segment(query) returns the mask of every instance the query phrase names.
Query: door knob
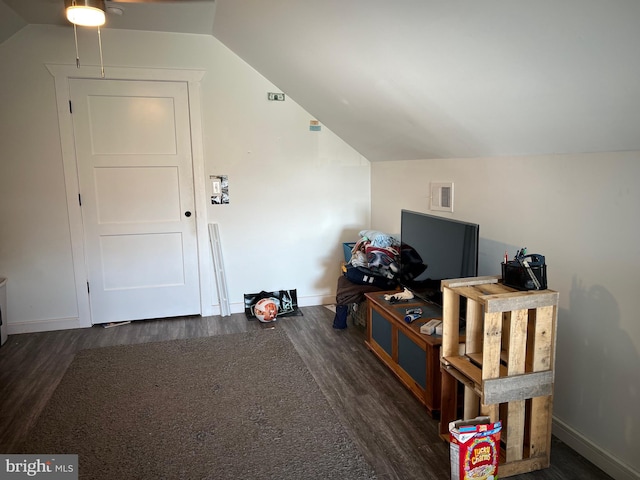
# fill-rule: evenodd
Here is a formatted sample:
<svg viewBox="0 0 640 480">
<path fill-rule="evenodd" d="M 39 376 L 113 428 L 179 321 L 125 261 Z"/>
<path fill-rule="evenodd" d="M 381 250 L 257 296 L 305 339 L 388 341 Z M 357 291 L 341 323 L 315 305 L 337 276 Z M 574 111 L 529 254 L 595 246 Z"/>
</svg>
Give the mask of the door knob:
<svg viewBox="0 0 640 480">
<path fill-rule="evenodd" d="M 186 211 L 185 214 L 186 217 L 190 217 L 191 216 L 191 212 L 190 211 Z"/>
</svg>

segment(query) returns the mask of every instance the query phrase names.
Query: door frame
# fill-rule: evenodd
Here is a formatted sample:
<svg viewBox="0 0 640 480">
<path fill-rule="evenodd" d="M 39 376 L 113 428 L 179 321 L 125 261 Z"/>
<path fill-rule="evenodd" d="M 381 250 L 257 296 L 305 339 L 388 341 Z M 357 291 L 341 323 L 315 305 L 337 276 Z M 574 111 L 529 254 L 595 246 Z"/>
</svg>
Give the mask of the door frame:
<svg viewBox="0 0 640 480">
<path fill-rule="evenodd" d="M 213 270 L 208 239 L 206 192 L 201 111 L 200 84 L 205 72 L 200 70 L 158 69 L 119 67 L 109 67 L 106 72 L 109 80 L 136 80 L 182 82 L 187 84 L 192 153 L 198 264 L 200 291 L 200 315 L 213 315 L 213 306 L 216 301 L 212 281 Z M 70 111 L 69 79 L 102 79 L 99 67 L 89 66 L 78 68 L 74 65 L 63 65 L 47 64 L 46 67 L 54 78 L 65 182 L 66 195 L 76 294 L 79 327 L 90 327 L 92 323 L 89 295 L 87 289 L 88 275 L 85 250 L 82 215 L 79 199 L 79 183 L 72 117 Z"/>
</svg>

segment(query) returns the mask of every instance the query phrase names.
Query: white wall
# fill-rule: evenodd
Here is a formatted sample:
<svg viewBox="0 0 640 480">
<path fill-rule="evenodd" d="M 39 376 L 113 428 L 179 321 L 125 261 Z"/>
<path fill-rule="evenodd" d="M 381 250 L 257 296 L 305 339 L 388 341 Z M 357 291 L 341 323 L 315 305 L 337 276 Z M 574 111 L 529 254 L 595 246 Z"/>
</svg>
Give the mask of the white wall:
<svg viewBox="0 0 640 480">
<path fill-rule="evenodd" d="M 454 213 L 439 214 L 480 224 L 480 275 L 498 274 L 505 249 L 513 256 L 517 248 L 527 246 L 529 252 L 546 255 L 549 288 L 560 292 L 554 409 L 554 433 L 617 478 L 638 478 L 640 463 L 637 453 L 640 437 L 640 325 L 638 314 L 638 273 L 640 269 L 640 224 L 637 219 L 640 209 L 640 152 L 511 158 L 486 158 L 372 163 L 372 228 L 394 232 L 400 231 L 400 210 L 404 208 L 429 213 L 429 182 L 454 181 Z"/>
<path fill-rule="evenodd" d="M 339 264 L 342 255 L 341 242 L 353 239 L 359 229 L 369 225 L 370 163 L 324 127 L 321 132 L 309 132 L 309 122 L 314 118 L 293 101 L 267 102 L 266 92 L 279 90 L 212 37 L 148 32 L 103 30 L 102 36 L 107 79 L 110 66 L 205 70 L 201 91 L 205 175 L 222 174 L 229 176 L 231 204 L 224 206 L 207 206 L 208 221 L 219 223 L 232 310 L 240 311 L 244 292 L 296 287 L 301 305 L 333 301 Z M 78 318 L 59 131 L 53 78 L 44 64 L 74 64 L 75 56 L 72 28 L 28 26 L 0 45 L 0 124 L 0 262 L 0 276 L 7 277 L 9 333 L 74 326 Z M 96 32 L 80 29 L 80 59 L 84 66 L 98 64 Z"/>
</svg>

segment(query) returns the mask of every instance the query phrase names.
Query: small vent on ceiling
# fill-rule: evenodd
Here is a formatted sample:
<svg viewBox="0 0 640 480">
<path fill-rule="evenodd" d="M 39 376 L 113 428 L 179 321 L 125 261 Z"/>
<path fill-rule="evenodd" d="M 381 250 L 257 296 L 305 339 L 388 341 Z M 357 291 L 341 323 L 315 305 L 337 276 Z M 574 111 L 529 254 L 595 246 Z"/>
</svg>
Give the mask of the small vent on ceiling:
<svg viewBox="0 0 640 480">
<path fill-rule="evenodd" d="M 432 183 L 431 186 L 430 205 L 430 209 L 436 211 L 444 211 L 453 212 L 453 195 L 454 191 L 452 182 L 447 182 L 445 183 Z"/>
</svg>

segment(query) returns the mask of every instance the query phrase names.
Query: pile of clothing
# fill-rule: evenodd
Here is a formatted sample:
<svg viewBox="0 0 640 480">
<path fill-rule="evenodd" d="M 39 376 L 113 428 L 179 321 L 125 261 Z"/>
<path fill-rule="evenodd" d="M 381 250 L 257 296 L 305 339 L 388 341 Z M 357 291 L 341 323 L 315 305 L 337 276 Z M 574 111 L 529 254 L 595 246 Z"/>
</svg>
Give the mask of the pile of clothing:
<svg viewBox="0 0 640 480">
<path fill-rule="evenodd" d="M 344 271 L 345 276 L 353 283 L 361 285 L 371 285 L 387 289 L 395 288 L 397 284 L 397 278 L 400 272 L 400 241 L 388 234 L 372 230 L 364 230 L 358 233 L 360 238 L 356 243 L 351 252 L 351 258 L 345 266 Z"/>
<path fill-rule="evenodd" d="M 397 290 L 399 286 L 415 283 L 418 278 L 426 271 L 427 266 L 414 248 L 401 242 L 393 236 L 374 230 L 364 230 L 359 232 L 359 239 L 352 249 L 350 261 L 343 267 L 343 276 L 339 277 L 336 295 L 336 314 L 333 325 L 334 328 L 343 329 L 347 327 L 347 317 L 350 305 L 359 304 L 365 300 L 364 294 L 371 291 L 392 290 Z"/>
<path fill-rule="evenodd" d="M 347 328 L 347 317 L 351 306 L 356 306 L 365 300 L 364 294 L 368 292 L 397 289 L 398 283 L 397 279 L 400 269 L 400 243 L 395 237 L 381 232 L 370 230 L 359 231 L 359 239 L 351 250 L 351 259 L 343 266 L 343 275 L 338 280 L 338 285 L 336 293 L 336 313 L 333 324 L 333 328 L 340 329 Z"/>
</svg>

